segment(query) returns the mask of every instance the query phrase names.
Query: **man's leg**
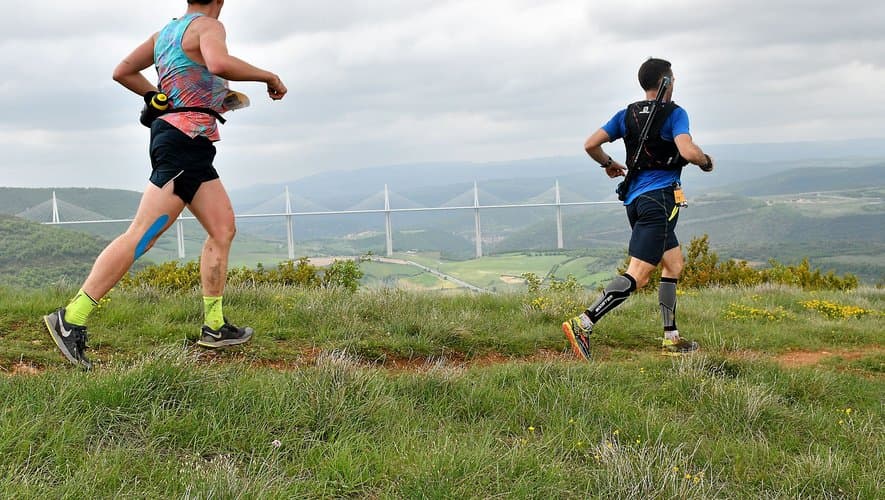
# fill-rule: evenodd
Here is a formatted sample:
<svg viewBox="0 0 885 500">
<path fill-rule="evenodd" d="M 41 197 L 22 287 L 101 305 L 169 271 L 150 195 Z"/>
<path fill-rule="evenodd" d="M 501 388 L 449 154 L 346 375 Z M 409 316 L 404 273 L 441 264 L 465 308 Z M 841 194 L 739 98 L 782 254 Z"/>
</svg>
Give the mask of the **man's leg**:
<svg viewBox="0 0 885 500">
<path fill-rule="evenodd" d="M 171 183 L 161 189 L 151 184 L 147 186 L 134 219 L 127 231 L 118 237 L 105 248 L 96 260 L 89 276 L 75 296 L 66 307 L 60 308 L 51 314 L 44 316 L 44 321 L 53 339 L 65 357 L 71 362 L 89 369 L 91 364 L 85 355 L 87 337 L 86 322 L 97 303 L 119 280 L 128 270 L 136 259 L 152 247 L 156 240 L 172 223 L 180 213 L 184 206 L 183 201 L 174 194 Z"/>
<path fill-rule="evenodd" d="M 651 274 L 657 266 L 635 257 L 631 257 L 628 267 L 627 272 L 613 279 L 605 289 L 595 303 L 588 308 L 583 314 L 589 321 L 591 326 L 609 312 L 625 301 L 632 293 L 646 285 Z"/>
<path fill-rule="evenodd" d="M 676 322 L 677 293 L 676 293 L 678 281 L 684 266 L 684 259 L 680 247 L 677 246 L 665 252 L 662 261 L 662 275 L 659 287 L 659 301 L 664 332 L 664 337 L 662 341 L 662 346 L 665 354 L 676 355 L 693 352 L 699 348 L 698 343 L 681 338 Z"/>
<path fill-rule="evenodd" d="M 589 337 L 592 332 L 592 326 L 606 314 L 627 300 L 631 294 L 648 283 L 649 277 L 657 266 L 635 257 L 631 257 L 627 272 L 614 278 L 605 288 L 597 300 L 582 314 L 563 323 L 562 328 L 576 355 L 589 360 Z"/>
<path fill-rule="evenodd" d="M 676 290 L 679 278 L 684 264 L 680 246 L 666 251 L 662 260 L 662 268 L 661 281 L 659 285 L 659 301 L 664 331 L 665 336 L 673 340 L 678 339 L 679 334 L 676 322 L 676 315 L 677 295 Z"/>
<path fill-rule="evenodd" d="M 595 324 L 606 314 L 625 301 L 636 290 L 645 286 L 666 252 L 665 248 L 679 246 L 673 232 L 678 214 L 678 209 L 675 205 L 672 190 L 660 189 L 642 194 L 625 207 L 632 232 L 628 249 L 630 257 L 627 272 L 615 278 L 605 289 L 597 301 L 583 313 L 563 323 L 562 327 L 576 354 L 581 357 L 589 358 L 589 337 Z"/>
<path fill-rule="evenodd" d="M 227 323 L 224 317 L 222 304 L 230 249 L 236 230 L 234 214 L 229 197 L 220 179 L 215 179 L 201 184 L 189 206 L 190 210 L 208 233 L 201 255 L 201 281 L 203 289 L 204 311 L 204 325 L 199 345 L 211 348 L 241 344 L 249 340 L 253 332 L 251 328 L 239 328 Z"/>
<path fill-rule="evenodd" d="M 219 178 L 201 184 L 189 206 L 190 210 L 205 229 L 208 235 L 202 250 L 200 268 L 203 291 L 206 296 L 221 296 L 224 291 L 229 253 L 236 230 L 233 208 L 228 195 Z"/>
<path fill-rule="evenodd" d="M 173 223 L 184 208 L 184 203 L 173 191 L 173 184 L 169 183 L 161 189 L 149 183 L 144 193 L 134 220 L 126 231 L 107 246 L 96 260 L 91 271 L 82 288 L 89 297 L 99 300 L 119 281 L 137 259 L 142 256 Z"/>
</svg>

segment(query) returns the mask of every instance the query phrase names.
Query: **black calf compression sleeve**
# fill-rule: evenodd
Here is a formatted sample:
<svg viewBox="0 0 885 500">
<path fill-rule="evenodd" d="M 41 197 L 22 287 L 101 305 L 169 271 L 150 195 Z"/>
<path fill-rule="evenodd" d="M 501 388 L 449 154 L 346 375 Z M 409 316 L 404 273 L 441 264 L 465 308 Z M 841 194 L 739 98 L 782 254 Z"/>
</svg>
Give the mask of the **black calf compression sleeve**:
<svg viewBox="0 0 885 500">
<path fill-rule="evenodd" d="M 602 295 L 585 313 L 594 324 L 603 316 L 626 300 L 636 289 L 636 282 L 633 277 L 626 273 L 616 277 L 604 290 Z"/>
<path fill-rule="evenodd" d="M 676 312 L 677 298 L 676 289 L 678 280 L 674 278 L 670 278 L 662 277 L 659 286 L 659 300 L 664 331 L 677 331 L 676 320 Z"/>
</svg>

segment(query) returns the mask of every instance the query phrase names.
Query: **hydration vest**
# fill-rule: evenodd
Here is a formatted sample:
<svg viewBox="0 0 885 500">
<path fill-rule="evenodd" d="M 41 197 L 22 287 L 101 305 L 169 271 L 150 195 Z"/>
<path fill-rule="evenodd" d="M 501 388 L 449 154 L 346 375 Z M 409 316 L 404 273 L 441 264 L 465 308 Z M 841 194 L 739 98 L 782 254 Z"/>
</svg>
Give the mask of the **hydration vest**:
<svg viewBox="0 0 885 500">
<path fill-rule="evenodd" d="M 642 151 L 637 160 L 636 165 L 632 165 L 639 145 L 641 132 L 647 121 L 654 101 L 640 101 L 629 105 L 625 114 L 626 128 L 626 135 L 624 139 L 626 150 L 627 165 L 629 172 L 649 170 L 677 170 L 687 165 L 688 161 L 681 157 L 675 143 L 661 138 L 661 130 L 665 121 L 679 106 L 672 102 L 665 103 L 657 110 Z"/>
</svg>

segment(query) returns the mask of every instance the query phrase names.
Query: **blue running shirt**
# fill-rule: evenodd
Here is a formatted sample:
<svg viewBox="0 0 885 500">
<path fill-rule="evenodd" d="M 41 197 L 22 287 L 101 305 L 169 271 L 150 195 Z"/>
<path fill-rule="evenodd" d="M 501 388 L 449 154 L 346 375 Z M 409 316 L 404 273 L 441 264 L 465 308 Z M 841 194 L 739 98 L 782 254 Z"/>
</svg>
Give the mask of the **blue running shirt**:
<svg viewBox="0 0 885 500">
<path fill-rule="evenodd" d="M 640 195 L 647 192 L 667 187 L 677 183 L 681 184 L 681 169 L 677 170 L 648 170 L 639 172 L 632 182 L 623 205 L 627 205 Z M 690 134 L 689 118 L 685 110 L 680 107 L 675 109 L 666 119 L 661 129 L 661 138 L 667 141 L 673 141 L 676 136 L 683 134 Z M 609 136 L 611 142 L 621 139 L 627 134 L 626 113 L 626 107 L 614 115 L 602 128 Z"/>
</svg>

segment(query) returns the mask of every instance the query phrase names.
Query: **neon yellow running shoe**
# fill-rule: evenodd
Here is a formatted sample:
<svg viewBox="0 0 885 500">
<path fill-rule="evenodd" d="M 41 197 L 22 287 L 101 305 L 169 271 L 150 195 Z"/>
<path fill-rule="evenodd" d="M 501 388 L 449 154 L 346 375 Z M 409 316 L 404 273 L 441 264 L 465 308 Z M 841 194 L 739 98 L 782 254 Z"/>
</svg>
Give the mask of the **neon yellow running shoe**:
<svg viewBox="0 0 885 500">
<path fill-rule="evenodd" d="M 692 353 L 699 349 L 699 345 L 697 342 L 688 340 L 680 337 L 676 341 L 665 338 L 662 341 L 662 354 L 669 356 L 679 356 Z"/>
<path fill-rule="evenodd" d="M 578 357 L 589 361 L 591 357 L 589 337 L 592 333 L 592 327 L 588 328 L 584 327 L 579 315 L 562 323 L 562 329 L 568 339 L 574 353 Z"/>
</svg>

